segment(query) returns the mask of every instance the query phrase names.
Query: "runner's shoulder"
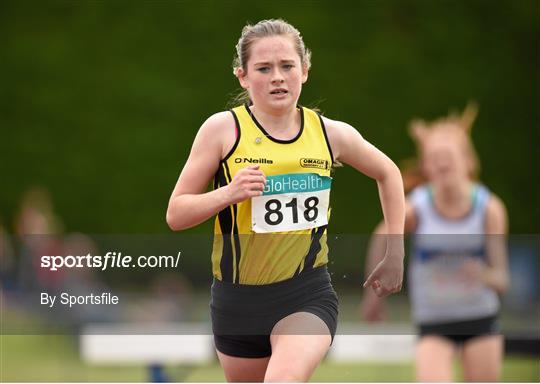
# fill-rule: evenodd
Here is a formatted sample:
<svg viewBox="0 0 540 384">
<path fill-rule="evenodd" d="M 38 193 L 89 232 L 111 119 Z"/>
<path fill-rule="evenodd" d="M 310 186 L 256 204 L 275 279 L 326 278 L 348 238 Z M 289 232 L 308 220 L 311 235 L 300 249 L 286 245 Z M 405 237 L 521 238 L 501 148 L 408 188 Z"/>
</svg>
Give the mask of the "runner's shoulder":
<svg viewBox="0 0 540 384">
<path fill-rule="evenodd" d="M 232 114 L 230 111 L 223 111 L 214 114 L 207 118 L 200 128 L 197 135 L 198 139 L 202 143 L 207 147 L 213 146 L 214 148 L 218 148 L 221 158 L 225 157 L 233 147 L 236 140 L 236 123 Z"/>
<path fill-rule="evenodd" d="M 335 159 L 340 159 L 340 157 L 345 148 L 350 144 L 352 140 L 362 137 L 358 131 L 354 127 L 347 123 L 342 121 L 332 119 L 322 116 L 322 118 L 331 148 Z"/>
<path fill-rule="evenodd" d="M 205 122 L 202 125 L 199 131 L 203 134 L 212 136 L 217 135 L 222 137 L 229 132 L 234 132 L 235 128 L 235 123 L 233 115 L 230 111 L 222 111 L 214 114 L 207 118 Z"/>
<path fill-rule="evenodd" d="M 359 133 L 358 130 L 351 125 L 343 121 L 335 120 L 329 118 L 324 116 L 321 116 L 326 129 L 328 135 L 337 136 L 340 138 L 345 138 L 352 133 L 356 134 Z"/>
</svg>

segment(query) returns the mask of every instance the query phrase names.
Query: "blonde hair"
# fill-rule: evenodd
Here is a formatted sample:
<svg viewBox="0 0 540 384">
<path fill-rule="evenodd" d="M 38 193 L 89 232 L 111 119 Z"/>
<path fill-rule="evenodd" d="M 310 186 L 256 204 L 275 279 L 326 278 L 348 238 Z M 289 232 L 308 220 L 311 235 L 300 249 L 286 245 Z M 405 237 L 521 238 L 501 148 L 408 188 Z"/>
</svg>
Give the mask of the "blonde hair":
<svg viewBox="0 0 540 384">
<path fill-rule="evenodd" d="M 470 163 L 469 176 L 471 180 L 477 180 L 480 172 L 480 166 L 479 159 L 473 144 L 470 133 L 474 122 L 478 113 L 478 105 L 473 102 L 469 102 L 463 112 L 460 114 L 454 112 L 445 117 L 440 118 L 430 123 L 420 119 L 413 119 L 409 125 L 409 134 L 416 144 L 418 156 L 412 159 L 408 159 L 402 162 L 401 167 L 405 191 L 408 192 L 418 186 L 428 181 L 422 171 L 419 159 L 426 141 L 432 133 L 445 132 L 454 135 L 459 140 Z"/>
<path fill-rule="evenodd" d="M 241 35 L 236 46 L 236 53 L 233 62 L 233 73 L 237 76 L 239 68 L 247 73 L 247 63 L 250 57 L 251 47 L 255 41 L 264 37 L 277 36 L 290 36 L 294 44 L 295 49 L 301 60 L 302 65 L 305 69 L 309 70 L 311 66 L 311 51 L 305 45 L 302 37 L 299 31 L 293 26 L 282 19 L 271 19 L 260 21 L 254 25 L 248 24 L 243 27 Z M 229 104 L 234 105 L 242 104 L 250 101 L 249 95 L 247 90 L 243 90 L 232 99 Z"/>
</svg>

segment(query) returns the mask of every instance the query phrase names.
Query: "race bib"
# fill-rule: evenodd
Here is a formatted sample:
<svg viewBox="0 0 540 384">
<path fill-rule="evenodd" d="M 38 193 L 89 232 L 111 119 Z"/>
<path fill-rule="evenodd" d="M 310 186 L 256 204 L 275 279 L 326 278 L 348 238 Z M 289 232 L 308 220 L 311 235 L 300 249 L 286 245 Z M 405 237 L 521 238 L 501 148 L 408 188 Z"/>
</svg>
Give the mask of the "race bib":
<svg viewBox="0 0 540 384">
<path fill-rule="evenodd" d="M 463 267 L 470 256 L 463 255 L 458 253 L 444 253 L 436 255 L 428 262 L 424 263 L 423 268 L 424 276 L 422 280 L 427 288 L 425 294 L 428 302 L 432 305 L 447 307 L 466 303 L 475 298 L 475 293 L 481 288 L 480 281 L 470 277 L 463 271 Z"/>
<path fill-rule="evenodd" d="M 267 182 L 262 196 L 252 198 L 252 230 L 258 233 L 277 232 L 310 229 L 328 224 L 328 213 L 330 189 L 332 178 L 312 173 L 294 173 L 267 177 Z"/>
</svg>

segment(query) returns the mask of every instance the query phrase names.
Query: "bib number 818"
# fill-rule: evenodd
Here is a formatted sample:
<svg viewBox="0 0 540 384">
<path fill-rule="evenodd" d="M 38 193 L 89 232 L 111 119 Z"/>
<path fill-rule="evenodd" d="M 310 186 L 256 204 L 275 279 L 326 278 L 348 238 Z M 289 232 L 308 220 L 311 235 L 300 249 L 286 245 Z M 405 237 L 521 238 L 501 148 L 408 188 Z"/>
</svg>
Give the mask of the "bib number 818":
<svg viewBox="0 0 540 384">
<path fill-rule="evenodd" d="M 271 199 L 266 202 L 265 207 L 266 211 L 264 218 L 267 224 L 272 225 L 277 225 L 281 223 L 284 217 L 282 211 L 281 213 L 282 203 L 276 199 Z M 305 209 L 303 213 L 304 219 L 309 222 L 316 220 L 318 215 L 318 209 L 319 199 L 315 196 L 307 198 L 304 202 Z M 293 223 L 298 223 L 298 209 L 297 198 L 293 198 L 290 202 L 286 203 L 284 207 L 290 208 L 292 212 Z"/>
</svg>

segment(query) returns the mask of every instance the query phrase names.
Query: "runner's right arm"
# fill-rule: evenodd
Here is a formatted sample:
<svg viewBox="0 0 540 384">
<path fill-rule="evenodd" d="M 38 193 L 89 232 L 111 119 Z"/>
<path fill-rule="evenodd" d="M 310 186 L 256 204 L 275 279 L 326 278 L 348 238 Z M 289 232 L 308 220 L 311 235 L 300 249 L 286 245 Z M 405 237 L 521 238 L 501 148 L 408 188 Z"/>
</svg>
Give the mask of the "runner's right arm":
<svg viewBox="0 0 540 384">
<path fill-rule="evenodd" d="M 230 150 L 234 144 L 235 138 L 235 122 L 230 112 L 221 112 L 212 116 L 203 123 L 194 141 L 189 157 L 184 166 L 170 198 L 166 216 L 166 221 L 171 229 L 177 231 L 192 227 L 205 221 L 226 207 L 252 197 L 261 195 L 264 188 L 265 178 L 263 173 L 255 166 L 248 167 L 238 172 L 230 184 L 209 192 L 204 192 L 217 171 L 220 161 Z"/>
</svg>

